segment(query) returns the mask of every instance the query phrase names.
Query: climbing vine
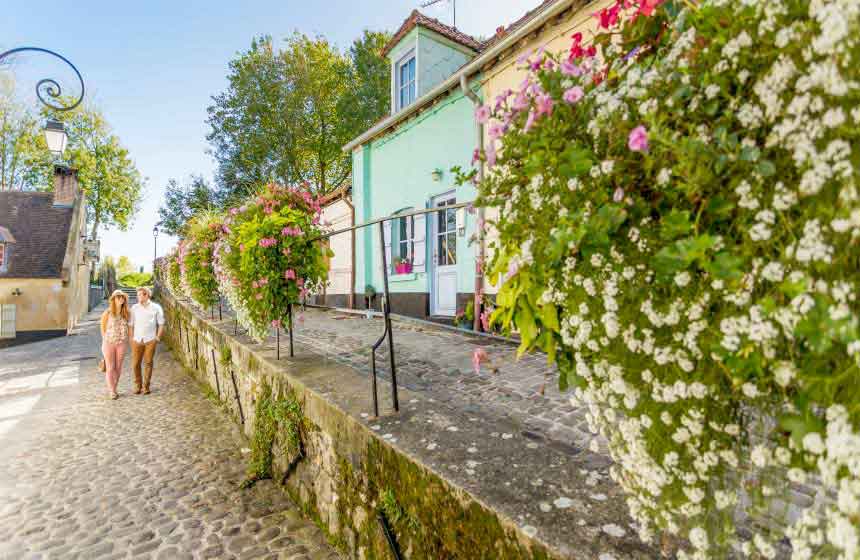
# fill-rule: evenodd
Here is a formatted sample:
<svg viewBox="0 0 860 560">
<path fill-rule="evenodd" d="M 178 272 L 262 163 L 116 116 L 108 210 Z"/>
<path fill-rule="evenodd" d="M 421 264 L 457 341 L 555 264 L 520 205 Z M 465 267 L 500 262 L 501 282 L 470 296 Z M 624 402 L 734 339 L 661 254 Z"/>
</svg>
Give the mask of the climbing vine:
<svg viewBox="0 0 860 560">
<path fill-rule="evenodd" d="M 274 450 L 276 441 L 280 433 L 284 443 L 283 452 L 284 456 L 291 457 L 296 461 L 304 457 L 304 438 L 310 427 L 304 415 L 302 407 L 292 389 L 283 398 L 275 398 L 269 385 L 264 383 L 260 390 L 260 395 L 257 404 L 254 432 L 250 444 L 250 454 L 245 485 L 252 485 L 255 481 L 271 478 L 273 474 Z"/>
</svg>

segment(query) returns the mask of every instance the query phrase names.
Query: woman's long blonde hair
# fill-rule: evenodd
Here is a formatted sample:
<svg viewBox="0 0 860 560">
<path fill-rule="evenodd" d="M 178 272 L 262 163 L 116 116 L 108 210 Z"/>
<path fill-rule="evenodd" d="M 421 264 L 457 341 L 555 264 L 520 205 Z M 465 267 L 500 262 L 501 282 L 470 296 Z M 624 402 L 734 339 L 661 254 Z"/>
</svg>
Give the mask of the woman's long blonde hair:
<svg viewBox="0 0 860 560">
<path fill-rule="evenodd" d="M 111 295 L 109 301 L 109 313 L 114 317 L 121 317 L 127 321 L 130 319 L 130 314 L 128 306 L 128 297 L 122 290 L 115 290 Z"/>
</svg>

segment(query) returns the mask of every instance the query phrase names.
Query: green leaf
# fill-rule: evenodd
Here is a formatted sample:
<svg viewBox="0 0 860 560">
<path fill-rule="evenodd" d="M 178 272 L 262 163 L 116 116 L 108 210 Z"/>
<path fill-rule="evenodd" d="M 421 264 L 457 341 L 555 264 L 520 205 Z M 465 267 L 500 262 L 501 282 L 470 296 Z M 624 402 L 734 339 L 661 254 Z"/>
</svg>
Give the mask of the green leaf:
<svg viewBox="0 0 860 560">
<path fill-rule="evenodd" d="M 559 332 L 560 328 L 557 309 L 554 304 L 543 305 L 541 309 L 541 313 L 540 317 L 543 327 L 554 332 Z"/>
<path fill-rule="evenodd" d="M 756 167 L 756 171 L 764 177 L 770 177 L 776 174 L 776 168 L 774 164 L 769 160 L 761 160 Z"/>
<path fill-rule="evenodd" d="M 741 151 L 740 159 L 743 161 L 753 162 L 757 161 L 760 155 L 760 151 L 757 147 L 751 146 L 745 146 Z"/>
<path fill-rule="evenodd" d="M 670 241 L 689 234 L 692 229 L 692 224 L 690 221 L 690 212 L 674 209 L 669 214 L 665 215 L 662 221 L 660 233 L 661 238 L 667 241 Z"/>
<path fill-rule="evenodd" d="M 535 322 L 534 314 L 526 301 L 520 299 L 517 309 L 514 322 L 520 333 L 521 341 L 517 355 L 520 356 L 529 350 L 538 335 L 538 328 Z"/>
<path fill-rule="evenodd" d="M 726 251 L 722 251 L 716 255 L 713 260 L 706 264 L 704 268 L 711 274 L 717 278 L 724 280 L 736 280 L 742 278 L 745 261 L 741 258 Z"/>
</svg>

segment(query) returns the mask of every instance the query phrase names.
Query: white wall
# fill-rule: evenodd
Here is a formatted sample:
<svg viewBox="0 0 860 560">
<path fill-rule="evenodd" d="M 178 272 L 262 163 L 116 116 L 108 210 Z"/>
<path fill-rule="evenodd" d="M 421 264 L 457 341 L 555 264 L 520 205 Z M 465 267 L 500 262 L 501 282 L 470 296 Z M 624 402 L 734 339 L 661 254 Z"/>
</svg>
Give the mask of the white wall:
<svg viewBox="0 0 860 560">
<path fill-rule="evenodd" d="M 326 294 L 350 294 L 352 290 L 352 232 L 346 232 L 330 238 L 330 247 L 335 254 L 329 262 L 329 279 Z M 341 199 L 323 208 L 322 218 L 324 222 L 329 223 L 332 230 L 342 229 L 353 225 L 352 211 L 348 203 Z"/>
</svg>

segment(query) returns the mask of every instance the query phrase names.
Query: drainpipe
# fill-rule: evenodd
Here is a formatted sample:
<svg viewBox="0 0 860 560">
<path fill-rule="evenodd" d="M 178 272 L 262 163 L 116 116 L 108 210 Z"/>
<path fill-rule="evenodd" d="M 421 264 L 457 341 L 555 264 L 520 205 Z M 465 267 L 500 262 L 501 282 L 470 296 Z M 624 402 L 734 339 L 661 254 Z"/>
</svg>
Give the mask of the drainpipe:
<svg viewBox="0 0 860 560">
<path fill-rule="evenodd" d="M 484 235 L 484 207 L 477 208 L 478 218 L 477 238 L 478 244 L 478 257 L 476 263 L 474 297 L 474 311 L 473 328 L 476 333 L 481 331 L 481 323 L 480 319 L 484 277 L 485 244 Z M 466 74 L 462 73 L 460 77 L 460 87 L 464 95 L 472 101 L 476 108 L 482 104 L 480 99 L 468 86 Z M 484 126 L 476 121 L 477 147 L 482 153 L 484 148 Z M 478 170 L 478 183 L 482 182 L 484 178 L 485 165 L 482 161 Z"/>
</svg>

